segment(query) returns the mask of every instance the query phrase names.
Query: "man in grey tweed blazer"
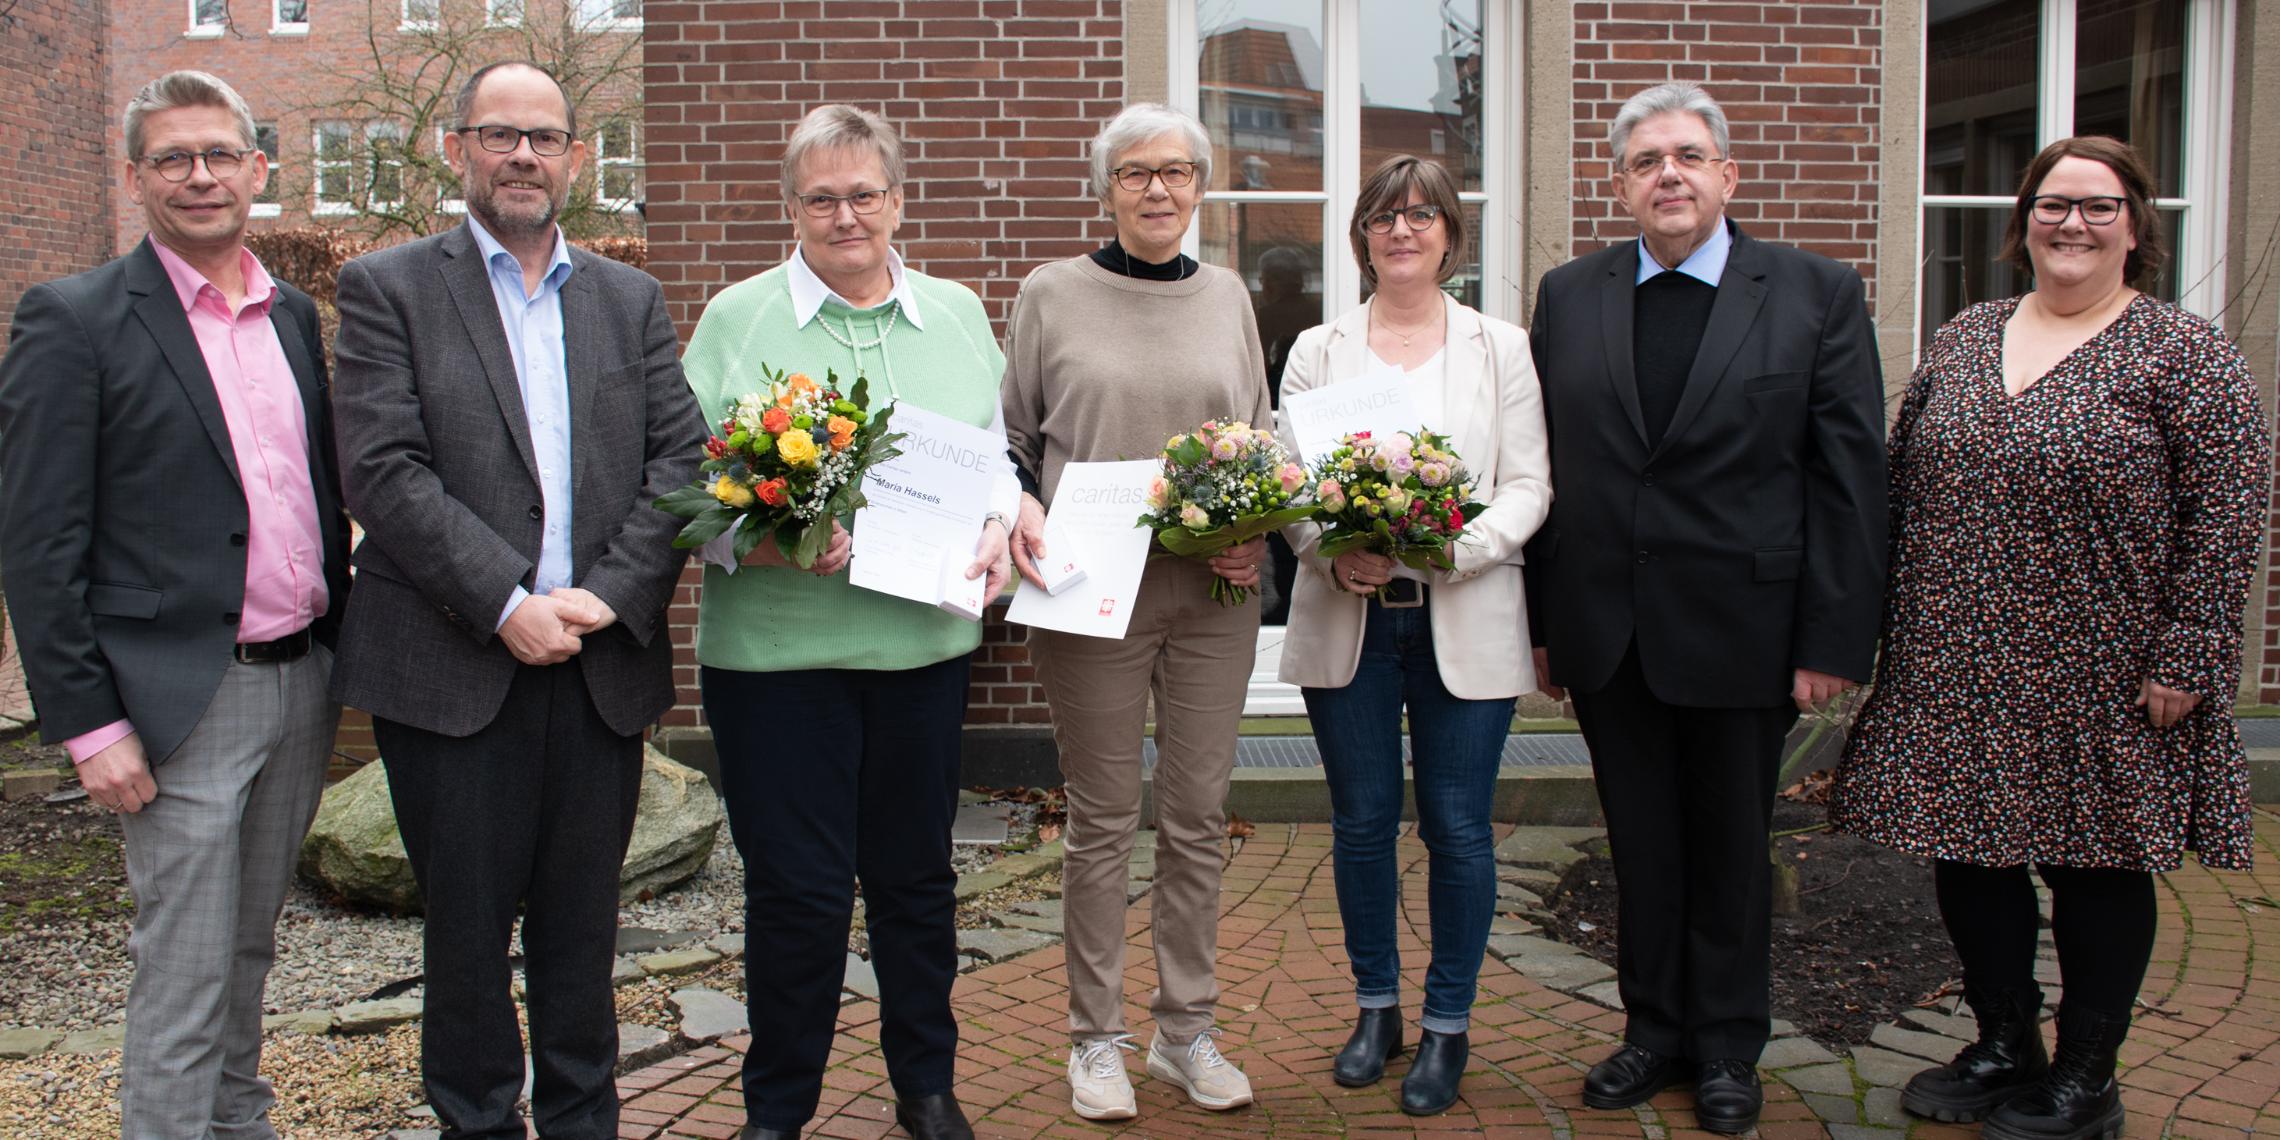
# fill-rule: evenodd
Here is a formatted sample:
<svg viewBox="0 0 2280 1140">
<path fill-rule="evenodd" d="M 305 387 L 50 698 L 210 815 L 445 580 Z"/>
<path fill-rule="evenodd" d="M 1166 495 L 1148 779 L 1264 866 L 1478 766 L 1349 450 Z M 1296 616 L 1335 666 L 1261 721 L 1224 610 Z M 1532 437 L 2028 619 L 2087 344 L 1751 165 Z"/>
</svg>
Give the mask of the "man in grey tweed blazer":
<svg viewBox="0 0 2280 1140">
<path fill-rule="evenodd" d="M 340 274 L 336 402 L 347 504 L 367 532 L 355 555 L 359 601 L 344 627 L 333 692 L 343 703 L 371 711 L 400 827 L 426 905 L 423 1073 L 429 1100 L 449 1137 L 523 1137 L 515 1102 L 525 1074 L 507 951 L 519 907 L 531 1038 L 533 1114 L 541 1134 L 563 1140 L 616 1137 L 616 1022 L 611 985 L 618 877 L 639 799 L 640 735 L 673 701 L 665 610 L 684 558 L 670 543 L 680 523 L 649 504 L 694 478 L 705 430 L 681 371 L 659 284 L 643 272 L 569 247 L 554 220 L 585 155 L 566 94 L 535 66 L 505 63 L 477 71 L 460 94 L 445 153 L 461 176 L 469 214 L 465 227 L 355 259 Z"/>
</svg>

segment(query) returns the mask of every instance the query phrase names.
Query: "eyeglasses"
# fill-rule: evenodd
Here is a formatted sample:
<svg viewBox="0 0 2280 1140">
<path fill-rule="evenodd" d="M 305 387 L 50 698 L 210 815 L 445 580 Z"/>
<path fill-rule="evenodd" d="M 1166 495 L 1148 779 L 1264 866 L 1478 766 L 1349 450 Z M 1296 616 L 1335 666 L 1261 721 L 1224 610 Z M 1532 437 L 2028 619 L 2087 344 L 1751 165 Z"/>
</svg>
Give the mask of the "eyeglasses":
<svg viewBox="0 0 2280 1140">
<path fill-rule="evenodd" d="M 472 125 L 458 128 L 459 133 L 473 133 L 483 149 L 493 153 L 506 154 L 514 152 L 526 137 L 529 141 L 532 152 L 540 157 L 556 157 L 566 153 L 574 137 L 570 131 L 552 128 L 524 129 L 511 126 L 495 125 Z"/>
<path fill-rule="evenodd" d="M 1635 156 L 1622 166 L 1623 172 L 1634 179 L 1659 175 L 1666 162 L 1673 163 L 1683 172 L 1700 172 L 1728 160 L 1722 157 L 1715 157 L 1698 150 L 1688 149 L 1672 154 L 1646 152 Z"/>
<path fill-rule="evenodd" d="M 165 179 L 172 182 L 184 182 L 189 178 L 194 164 L 202 159 L 209 175 L 217 179 L 229 178 L 239 170 L 246 156 L 253 154 L 258 148 L 235 149 L 215 146 L 202 152 L 174 151 L 160 155 L 144 156 L 143 161 L 147 162 Z"/>
<path fill-rule="evenodd" d="M 1420 204 L 1373 214 L 1364 219 L 1363 226 L 1368 232 L 1379 235 L 1390 233 L 1393 229 L 1397 218 L 1404 219 L 1413 232 L 1423 231 L 1433 226 L 1443 214 L 1440 206 Z"/>
<path fill-rule="evenodd" d="M 1111 172 L 1118 186 L 1130 192 L 1146 192 L 1152 180 L 1160 178 L 1167 189 L 1185 188 L 1193 181 L 1196 171 L 1195 163 L 1174 162 L 1158 168 L 1130 165 L 1117 167 Z"/>
<path fill-rule="evenodd" d="M 2123 211 L 2127 203 L 2125 198 L 2112 196 L 2095 196 L 2080 198 L 2070 198 L 2054 195 L 2043 195 L 2032 198 L 2030 207 L 2035 220 L 2048 225 L 2062 225 L 2078 208 L 2084 225 L 2103 226 L 2113 223 Z"/>
<path fill-rule="evenodd" d="M 848 195 L 817 193 L 798 195 L 797 200 L 806 215 L 817 218 L 827 218 L 835 215 L 840 203 L 845 202 L 854 213 L 861 215 L 875 214 L 884 208 L 890 195 L 888 190 L 860 190 Z"/>
</svg>

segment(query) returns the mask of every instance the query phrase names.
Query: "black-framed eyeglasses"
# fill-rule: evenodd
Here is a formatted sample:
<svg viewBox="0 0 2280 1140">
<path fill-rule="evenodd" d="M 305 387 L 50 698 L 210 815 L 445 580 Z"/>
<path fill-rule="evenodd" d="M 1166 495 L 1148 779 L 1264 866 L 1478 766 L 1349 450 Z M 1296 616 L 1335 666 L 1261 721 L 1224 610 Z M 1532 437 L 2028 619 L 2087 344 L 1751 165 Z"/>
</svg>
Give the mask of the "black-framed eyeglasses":
<svg viewBox="0 0 2280 1140">
<path fill-rule="evenodd" d="M 214 147 L 200 152 L 176 151 L 142 157 L 165 179 L 171 182 L 183 182 L 188 180 L 195 162 L 204 161 L 208 174 L 217 179 L 225 179 L 237 173 L 246 157 L 256 152 L 258 148 L 236 148 Z"/>
<path fill-rule="evenodd" d="M 2080 198 L 2071 198 L 2055 195 L 2038 195 L 2031 200 L 2030 209 L 2035 220 L 2048 225 L 2061 225 L 2066 221 L 2069 214 L 2079 210 L 2083 223 L 2092 226 L 2111 225 L 2127 207 L 2127 199 L 2115 196 L 2092 196 Z"/>
<path fill-rule="evenodd" d="M 1382 211 L 1366 217 L 1362 223 L 1368 232 L 1379 235 L 1390 233 L 1393 229 L 1397 218 L 1405 220 L 1412 232 L 1420 232 L 1430 228 L 1441 218 L 1443 211 L 1438 205 L 1418 204 L 1395 210 Z"/>
<path fill-rule="evenodd" d="M 524 129 L 500 124 L 479 124 L 460 127 L 458 133 L 472 133 L 482 149 L 493 153 L 506 154 L 514 152 L 526 137 L 534 154 L 543 157 L 557 157 L 566 153 L 575 137 L 570 131 L 552 128 Z"/>
<path fill-rule="evenodd" d="M 857 215 L 877 214 L 886 205 L 891 192 L 887 190 L 860 190 L 846 195 L 814 193 L 798 195 L 797 201 L 804 213 L 811 217 L 826 218 L 834 216 L 843 201 Z"/>
<path fill-rule="evenodd" d="M 1685 149 L 1671 154 L 1644 152 L 1631 158 L 1622 168 L 1625 174 L 1634 178 L 1658 176 L 1666 163 L 1674 163 L 1682 172 L 1701 172 L 1729 160 L 1694 149 Z"/>
<path fill-rule="evenodd" d="M 1157 169 L 1136 165 L 1119 166 L 1111 172 L 1117 185 L 1130 192 L 1146 192 L 1152 180 L 1160 178 L 1167 189 L 1176 189 L 1188 186 L 1195 179 L 1196 164 L 1188 162 L 1171 162 Z"/>
</svg>

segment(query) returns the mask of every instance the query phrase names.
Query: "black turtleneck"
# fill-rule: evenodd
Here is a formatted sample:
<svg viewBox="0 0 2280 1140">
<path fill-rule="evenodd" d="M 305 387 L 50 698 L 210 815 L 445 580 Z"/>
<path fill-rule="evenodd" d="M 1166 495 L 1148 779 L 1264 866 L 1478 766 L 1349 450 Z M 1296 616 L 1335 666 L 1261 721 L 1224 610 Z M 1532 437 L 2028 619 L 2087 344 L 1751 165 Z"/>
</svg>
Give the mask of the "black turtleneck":
<svg viewBox="0 0 2280 1140">
<path fill-rule="evenodd" d="M 1108 271 L 1140 280 L 1163 281 L 1176 281 L 1192 277 L 1197 270 L 1198 262 L 1182 253 L 1166 263 L 1151 263 L 1130 255 L 1118 240 L 1112 238 L 1109 243 L 1089 256 L 1095 263 Z"/>
</svg>

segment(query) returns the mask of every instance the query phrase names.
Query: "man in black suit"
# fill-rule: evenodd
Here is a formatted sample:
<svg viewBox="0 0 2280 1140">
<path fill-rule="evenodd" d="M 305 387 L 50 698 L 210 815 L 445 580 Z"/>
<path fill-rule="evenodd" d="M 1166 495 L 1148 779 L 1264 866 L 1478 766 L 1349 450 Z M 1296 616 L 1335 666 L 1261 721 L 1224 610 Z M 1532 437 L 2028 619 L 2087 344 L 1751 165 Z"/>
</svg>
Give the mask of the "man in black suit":
<svg viewBox="0 0 2280 1140">
<path fill-rule="evenodd" d="M 0 559 L 27 679 L 45 739 L 64 744 L 93 803 L 119 813 L 135 912 L 121 1091 L 124 1137 L 276 1137 L 266 1116 L 275 1097 L 258 1073 L 265 978 L 274 954 L 274 930 L 300 844 L 319 802 L 338 711 L 325 694 L 332 641 L 348 596 L 347 527 L 335 481 L 323 349 L 314 302 L 268 274 L 242 241 L 251 206 L 268 173 L 248 107 L 230 86 L 204 72 L 175 71 L 150 82 L 126 106 L 124 189 L 142 210 L 150 236 L 126 256 L 85 273 L 31 288 L 18 303 L 0 376 Z"/>
<path fill-rule="evenodd" d="M 1784 737 L 1801 711 L 1819 707 L 1869 674 L 1880 617 L 1886 532 L 1882 389 L 1862 283 L 1856 271 L 1816 255 L 1748 238 L 1722 216 L 1738 180 L 1723 112 L 1699 87 L 1678 82 L 1647 90 L 1624 105 L 1611 129 L 1614 191 L 1639 222 L 1642 235 L 1555 268 L 1542 279 L 1530 334 L 1547 410 L 1556 502 L 1527 555 L 1539 674 L 1571 692 L 1594 765 L 1620 887 L 1618 974 L 1627 1016 L 1626 1045 L 1589 1073 L 1583 1099 L 1594 1108 L 1629 1107 L 1692 1075 L 1701 1126 L 1730 1134 L 1755 1125 L 1763 1099 L 1754 1065 L 1769 1034 L 1769 822 Z"/>
<path fill-rule="evenodd" d="M 656 279 L 568 245 L 555 221 L 585 154 L 567 93 L 532 64 L 505 63 L 478 70 L 460 91 L 444 153 L 460 176 L 469 213 L 465 226 L 355 259 L 340 274 L 337 399 L 347 500 L 367 533 L 356 552 L 360 605 L 345 627 L 333 691 L 344 703 L 371 711 L 400 829 L 426 905 L 423 1072 L 430 1103 L 451 1137 L 523 1137 L 515 1104 L 525 1074 L 507 951 L 519 911 L 531 1040 L 532 1104 L 540 1134 L 564 1140 L 614 1140 L 618 1126 L 613 1070 L 618 1060 L 612 983 L 619 872 L 637 813 L 642 733 L 673 701 L 665 610 L 686 555 L 671 546 L 680 522 L 650 504 L 694 478 L 705 434 Z"/>
</svg>

